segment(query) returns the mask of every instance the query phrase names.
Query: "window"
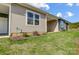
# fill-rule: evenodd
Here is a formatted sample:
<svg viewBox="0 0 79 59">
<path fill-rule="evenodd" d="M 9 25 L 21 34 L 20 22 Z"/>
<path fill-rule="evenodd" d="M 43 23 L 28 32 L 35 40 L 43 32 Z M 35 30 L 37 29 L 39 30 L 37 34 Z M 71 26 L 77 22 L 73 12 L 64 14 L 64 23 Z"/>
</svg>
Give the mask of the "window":
<svg viewBox="0 0 79 59">
<path fill-rule="evenodd" d="M 27 12 L 27 24 L 34 25 L 39 25 L 39 15 L 33 12 Z"/>
<path fill-rule="evenodd" d="M 64 28 L 64 22 L 62 21 L 60 21 L 60 24 L 61 28 Z"/>
<path fill-rule="evenodd" d="M 66 30 L 66 27 L 64 21 L 61 20 L 60 23 L 60 30 Z"/>
<path fill-rule="evenodd" d="M 35 14 L 35 25 L 39 25 L 39 15 Z"/>
<path fill-rule="evenodd" d="M 27 23 L 33 25 L 33 13 L 29 12 L 27 14 Z"/>
</svg>

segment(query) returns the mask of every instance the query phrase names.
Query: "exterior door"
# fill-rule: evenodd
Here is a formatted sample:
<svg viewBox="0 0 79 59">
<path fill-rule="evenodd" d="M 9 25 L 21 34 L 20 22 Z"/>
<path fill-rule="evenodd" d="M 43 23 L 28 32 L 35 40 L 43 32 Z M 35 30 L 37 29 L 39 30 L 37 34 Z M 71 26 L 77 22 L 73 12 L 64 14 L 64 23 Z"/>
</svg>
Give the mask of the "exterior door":
<svg viewBox="0 0 79 59">
<path fill-rule="evenodd" d="M 8 33 L 8 29 L 6 28 L 8 28 L 7 23 L 7 18 L 0 17 L 0 34 L 7 34 Z"/>
</svg>

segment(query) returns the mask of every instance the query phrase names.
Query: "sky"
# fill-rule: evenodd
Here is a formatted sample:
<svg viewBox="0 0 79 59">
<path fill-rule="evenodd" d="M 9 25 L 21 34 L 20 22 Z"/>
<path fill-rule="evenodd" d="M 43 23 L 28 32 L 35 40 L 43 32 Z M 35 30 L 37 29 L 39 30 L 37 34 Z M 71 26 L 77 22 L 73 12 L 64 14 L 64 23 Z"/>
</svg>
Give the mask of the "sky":
<svg viewBox="0 0 79 59">
<path fill-rule="evenodd" d="M 49 12 L 49 13 L 59 17 L 61 17 L 69 21 L 70 22 L 74 23 L 75 22 L 79 22 L 79 3 L 32 3 L 34 4 L 30 4 L 32 5 L 47 12 Z"/>
</svg>

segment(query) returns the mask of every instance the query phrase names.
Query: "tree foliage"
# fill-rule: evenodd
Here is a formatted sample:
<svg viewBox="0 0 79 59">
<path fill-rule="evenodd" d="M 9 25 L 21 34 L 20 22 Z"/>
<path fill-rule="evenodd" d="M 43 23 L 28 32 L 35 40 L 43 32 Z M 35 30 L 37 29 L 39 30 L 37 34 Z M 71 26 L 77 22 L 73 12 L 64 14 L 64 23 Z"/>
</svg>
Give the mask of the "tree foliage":
<svg viewBox="0 0 79 59">
<path fill-rule="evenodd" d="M 77 22 L 69 24 L 70 29 L 78 29 L 79 27 L 79 22 Z"/>
</svg>

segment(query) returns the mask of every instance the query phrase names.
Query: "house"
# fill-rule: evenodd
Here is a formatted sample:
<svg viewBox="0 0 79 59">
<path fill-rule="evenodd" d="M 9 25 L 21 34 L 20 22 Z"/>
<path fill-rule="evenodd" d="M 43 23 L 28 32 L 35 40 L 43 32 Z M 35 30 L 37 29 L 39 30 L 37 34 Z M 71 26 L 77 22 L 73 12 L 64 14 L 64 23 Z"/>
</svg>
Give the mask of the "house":
<svg viewBox="0 0 79 59">
<path fill-rule="evenodd" d="M 8 4 L 3 3 L 1 4 L 0 5 L 0 35 L 11 35 L 11 33 L 20 32 L 26 32 L 31 33 L 35 31 L 36 31 L 40 33 L 51 32 L 58 32 L 64 30 L 68 30 L 68 23 L 70 23 L 62 18 L 60 18 L 44 11 L 34 7 L 28 4 L 20 3 L 14 3 L 10 4 L 6 3 Z"/>
</svg>

